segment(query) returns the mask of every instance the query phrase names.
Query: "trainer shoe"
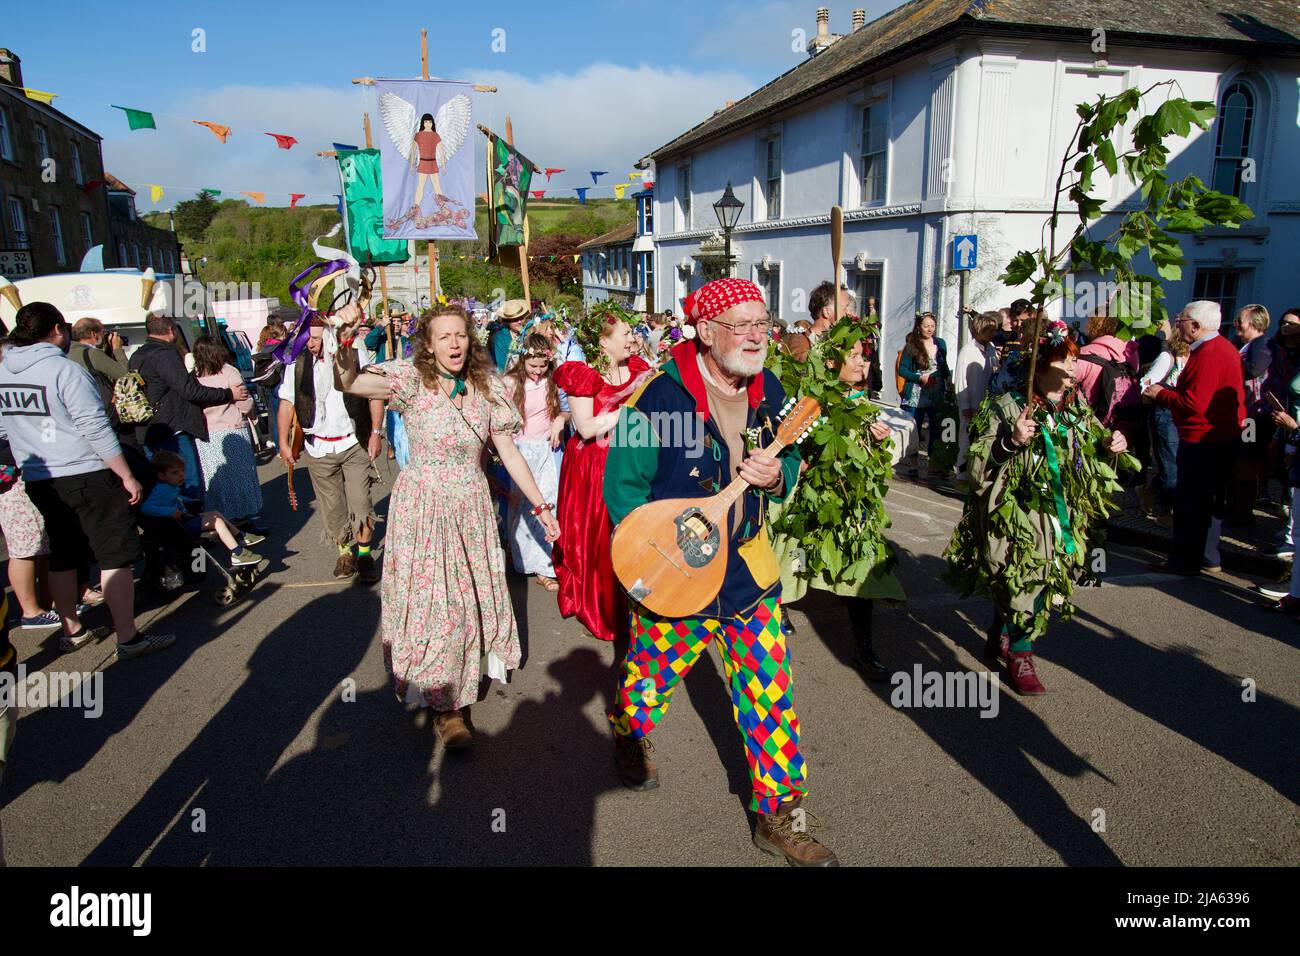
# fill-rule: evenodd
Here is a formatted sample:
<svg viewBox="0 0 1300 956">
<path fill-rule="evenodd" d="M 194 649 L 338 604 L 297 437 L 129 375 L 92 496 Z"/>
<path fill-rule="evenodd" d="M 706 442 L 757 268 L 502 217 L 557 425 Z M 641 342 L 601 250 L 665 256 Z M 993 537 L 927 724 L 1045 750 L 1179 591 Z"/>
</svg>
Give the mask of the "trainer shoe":
<svg viewBox="0 0 1300 956">
<path fill-rule="evenodd" d="M 1008 682 L 1017 694 L 1031 696 L 1044 695 L 1047 691 L 1037 676 L 1032 652 L 1011 652 L 1007 666 Z"/>
<path fill-rule="evenodd" d="M 22 617 L 18 629 L 22 630 L 33 629 L 44 629 L 61 626 L 62 622 L 56 611 L 48 610 L 32 616 Z"/>
<path fill-rule="evenodd" d="M 659 777 L 657 769 L 648 754 L 654 750 L 653 745 L 647 737 L 637 738 L 615 733 L 616 752 L 615 757 L 620 780 L 626 788 L 636 791 L 644 791 L 657 788 L 659 784 Z"/>
<path fill-rule="evenodd" d="M 1264 597 L 1277 601 L 1289 596 L 1289 588 L 1279 585 L 1266 586 L 1264 585 L 1257 585 L 1254 590 L 1259 594 Z"/>
<path fill-rule="evenodd" d="M 243 544 L 247 547 L 252 547 L 258 545 L 266 540 L 266 535 L 250 531 L 243 534 Z"/>
<path fill-rule="evenodd" d="M 60 650 L 65 653 L 69 653 L 78 649 L 93 641 L 97 642 L 106 638 L 111 631 L 110 627 L 104 626 L 89 629 L 84 626 L 76 635 L 62 635 L 60 639 Z"/>
<path fill-rule="evenodd" d="M 175 643 L 175 636 L 168 634 L 147 635 L 139 631 L 136 636 L 131 642 L 124 644 L 119 642 L 117 646 L 117 657 L 119 661 L 137 658 L 168 648 Z"/>
<path fill-rule="evenodd" d="M 1272 556 L 1277 559 L 1282 560 L 1293 560 L 1295 553 L 1294 548 L 1288 547 L 1283 547 L 1273 551 Z"/>
<path fill-rule="evenodd" d="M 256 566 L 262 562 L 262 557 L 254 552 L 245 548 L 240 554 L 231 556 L 231 564 L 232 568 L 251 566 Z"/>
</svg>

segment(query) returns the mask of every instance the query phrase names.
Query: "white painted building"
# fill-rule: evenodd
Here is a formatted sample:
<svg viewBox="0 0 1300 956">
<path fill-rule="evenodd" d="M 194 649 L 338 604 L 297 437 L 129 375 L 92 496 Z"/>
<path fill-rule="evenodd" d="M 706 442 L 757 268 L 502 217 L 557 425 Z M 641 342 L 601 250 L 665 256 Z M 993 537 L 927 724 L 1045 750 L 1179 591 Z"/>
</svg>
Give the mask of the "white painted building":
<svg viewBox="0 0 1300 956">
<path fill-rule="evenodd" d="M 1038 248 L 1062 158 L 1077 125 L 1076 103 L 1172 79 L 1183 97 L 1218 102 L 1221 116 L 1208 132 L 1172 143 L 1170 171 L 1175 178 L 1191 174 L 1241 197 L 1257 214 L 1244 228 L 1182 238 L 1187 263 L 1182 280 L 1165 284 L 1166 302 L 1175 310 L 1188 298 L 1217 298 L 1228 312 L 1249 302 L 1261 302 L 1277 313 L 1300 302 L 1300 5 L 1293 0 L 1102 0 L 1077 5 L 1026 0 L 915 0 L 839 38 L 823 33 L 816 54 L 746 98 L 729 106 L 647 157 L 655 184 L 656 309 L 677 309 L 681 298 L 702 283 L 699 245 L 719 229 L 713 207 L 730 181 L 745 206 L 732 240 L 736 275 L 754 279 L 768 291 L 772 313 L 788 323 L 805 314 L 808 292 L 830 276 L 829 209 L 840 204 L 846 224 L 840 274 L 861 301 L 874 294 L 884 323 L 884 353 L 892 362 L 920 306 L 935 310 L 951 349 L 956 349 L 958 285 L 948 254 L 953 235 L 977 234 L 980 260 L 968 283 L 967 303 L 995 309 L 1029 290 L 1009 290 L 996 279 L 1016 251 Z M 1102 170 L 1097 185 L 1110 213 L 1094 224 L 1094 235 L 1105 236 L 1131 201 L 1132 186 L 1121 176 L 1109 181 Z M 1093 50 L 1099 28 L 1105 30 L 1105 52 Z"/>
</svg>

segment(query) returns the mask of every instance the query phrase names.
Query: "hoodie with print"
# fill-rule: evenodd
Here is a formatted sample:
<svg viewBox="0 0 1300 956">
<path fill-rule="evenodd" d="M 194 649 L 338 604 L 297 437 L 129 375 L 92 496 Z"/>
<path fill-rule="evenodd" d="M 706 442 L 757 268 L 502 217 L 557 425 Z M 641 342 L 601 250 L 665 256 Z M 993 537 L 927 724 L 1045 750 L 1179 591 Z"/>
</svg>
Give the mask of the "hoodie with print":
<svg viewBox="0 0 1300 956">
<path fill-rule="evenodd" d="M 123 454 L 95 381 L 85 369 L 70 361 L 58 346 L 45 342 L 27 346 L 6 347 L 0 367 L 0 437 L 7 438 L 25 480 L 32 481 L 90 473 L 104 469 L 106 460 Z"/>
</svg>

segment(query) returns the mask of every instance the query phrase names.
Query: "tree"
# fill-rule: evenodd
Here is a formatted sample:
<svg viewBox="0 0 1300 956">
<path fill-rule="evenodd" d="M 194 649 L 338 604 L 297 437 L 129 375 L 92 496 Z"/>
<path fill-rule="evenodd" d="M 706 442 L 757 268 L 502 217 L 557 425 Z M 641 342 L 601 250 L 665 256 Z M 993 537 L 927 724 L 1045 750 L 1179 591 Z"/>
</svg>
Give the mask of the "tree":
<svg viewBox="0 0 1300 956">
<path fill-rule="evenodd" d="M 530 280 L 548 282 L 559 291 L 570 291 L 581 286 L 581 271 L 574 259 L 578 246 L 587 240 L 579 236 L 567 234 L 551 234 L 533 238 L 528 248 Z"/>
<path fill-rule="evenodd" d="M 208 192 L 200 192 L 194 199 L 183 201 L 177 204 L 174 214 L 177 231 L 183 237 L 200 241 L 204 239 L 208 228 L 217 214 L 219 207 L 215 199 Z"/>
</svg>

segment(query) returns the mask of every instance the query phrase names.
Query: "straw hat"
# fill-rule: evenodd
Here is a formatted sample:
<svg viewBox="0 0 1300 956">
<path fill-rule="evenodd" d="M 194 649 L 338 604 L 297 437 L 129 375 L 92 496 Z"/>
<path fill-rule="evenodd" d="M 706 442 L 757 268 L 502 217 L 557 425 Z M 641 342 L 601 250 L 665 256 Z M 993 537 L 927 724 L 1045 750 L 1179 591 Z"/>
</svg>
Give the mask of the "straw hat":
<svg viewBox="0 0 1300 956">
<path fill-rule="evenodd" d="M 527 301 L 520 299 L 513 299 L 505 302 L 498 312 L 498 319 L 508 323 L 527 318 L 531 315 L 531 309 Z"/>
</svg>

